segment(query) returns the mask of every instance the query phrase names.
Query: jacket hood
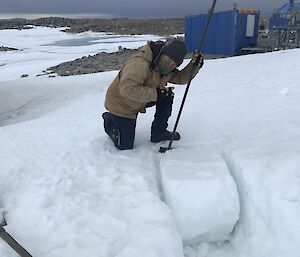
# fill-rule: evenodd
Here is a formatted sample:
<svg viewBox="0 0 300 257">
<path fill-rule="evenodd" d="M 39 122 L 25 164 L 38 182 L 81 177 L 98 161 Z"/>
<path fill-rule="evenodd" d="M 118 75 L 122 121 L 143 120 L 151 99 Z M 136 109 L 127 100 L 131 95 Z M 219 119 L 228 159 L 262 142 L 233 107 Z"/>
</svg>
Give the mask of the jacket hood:
<svg viewBox="0 0 300 257">
<path fill-rule="evenodd" d="M 143 46 L 137 54 L 136 56 L 142 57 L 144 58 L 151 63 L 150 66 L 151 69 L 153 69 L 156 67 L 156 63 L 161 53 L 161 50 L 165 43 L 162 41 L 152 42 L 154 41 L 150 41 L 144 46 Z"/>
</svg>

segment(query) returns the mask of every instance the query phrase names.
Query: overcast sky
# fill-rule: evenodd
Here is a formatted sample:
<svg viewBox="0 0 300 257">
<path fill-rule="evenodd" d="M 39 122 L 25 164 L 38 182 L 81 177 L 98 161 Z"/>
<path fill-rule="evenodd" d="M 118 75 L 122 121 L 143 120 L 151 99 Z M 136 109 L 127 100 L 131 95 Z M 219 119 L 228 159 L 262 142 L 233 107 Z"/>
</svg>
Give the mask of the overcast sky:
<svg viewBox="0 0 300 257">
<path fill-rule="evenodd" d="M 206 13 L 212 2 L 212 0 L 132 0 L 0 0 L 0 13 L 30 13 L 65 14 L 79 13 L 83 14 L 90 13 L 108 14 L 116 16 L 127 17 L 182 17 L 186 15 L 191 15 L 195 14 Z M 234 2 L 238 3 L 238 8 L 243 9 L 260 9 L 263 15 L 268 15 L 272 14 L 273 10 L 280 7 L 285 3 L 289 3 L 289 0 L 218 0 L 216 10 L 227 10 L 232 9 Z"/>
</svg>

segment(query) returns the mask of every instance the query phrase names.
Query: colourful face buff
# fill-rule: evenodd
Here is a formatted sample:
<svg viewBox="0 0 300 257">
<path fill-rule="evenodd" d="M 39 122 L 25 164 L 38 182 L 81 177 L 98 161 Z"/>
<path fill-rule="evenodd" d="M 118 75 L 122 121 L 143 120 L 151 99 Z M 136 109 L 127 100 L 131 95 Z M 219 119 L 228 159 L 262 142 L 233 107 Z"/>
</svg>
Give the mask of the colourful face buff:
<svg viewBox="0 0 300 257">
<path fill-rule="evenodd" d="M 162 76 L 173 71 L 176 67 L 176 63 L 170 58 L 166 55 L 162 54 L 164 55 L 161 55 L 157 66 L 158 70 Z"/>
</svg>

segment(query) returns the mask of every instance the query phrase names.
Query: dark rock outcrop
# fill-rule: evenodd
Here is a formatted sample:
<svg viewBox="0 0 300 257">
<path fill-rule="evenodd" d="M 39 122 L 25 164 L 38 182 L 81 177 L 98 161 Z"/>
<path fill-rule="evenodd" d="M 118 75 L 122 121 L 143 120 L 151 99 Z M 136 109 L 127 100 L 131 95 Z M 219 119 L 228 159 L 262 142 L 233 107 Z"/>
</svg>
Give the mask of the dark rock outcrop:
<svg viewBox="0 0 300 257">
<path fill-rule="evenodd" d="M 99 72 L 116 70 L 120 69 L 125 61 L 134 53 L 139 50 L 135 49 L 127 49 L 125 48 L 116 52 L 110 53 L 102 52 L 92 56 L 86 56 L 77 59 L 73 61 L 67 62 L 62 63 L 56 66 L 50 67 L 46 72 L 46 74 L 55 73 L 61 76 L 77 75 L 95 73 Z"/>
<path fill-rule="evenodd" d="M 19 49 L 8 47 L 0 46 L 0 52 L 7 51 L 16 51 Z"/>
</svg>

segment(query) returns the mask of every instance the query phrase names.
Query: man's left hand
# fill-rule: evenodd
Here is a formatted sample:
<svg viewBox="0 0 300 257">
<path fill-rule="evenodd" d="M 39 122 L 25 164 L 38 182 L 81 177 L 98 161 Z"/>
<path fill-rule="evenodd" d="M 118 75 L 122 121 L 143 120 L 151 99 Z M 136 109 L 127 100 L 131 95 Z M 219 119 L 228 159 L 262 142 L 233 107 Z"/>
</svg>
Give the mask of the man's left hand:
<svg viewBox="0 0 300 257">
<path fill-rule="evenodd" d="M 197 51 L 195 51 L 192 57 L 192 62 L 194 65 L 200 67 L 198 68 L 202 68 L 203 64 L 204 66 L 204 61 L 203 57 L 201 53 Z"/>
</svg>

